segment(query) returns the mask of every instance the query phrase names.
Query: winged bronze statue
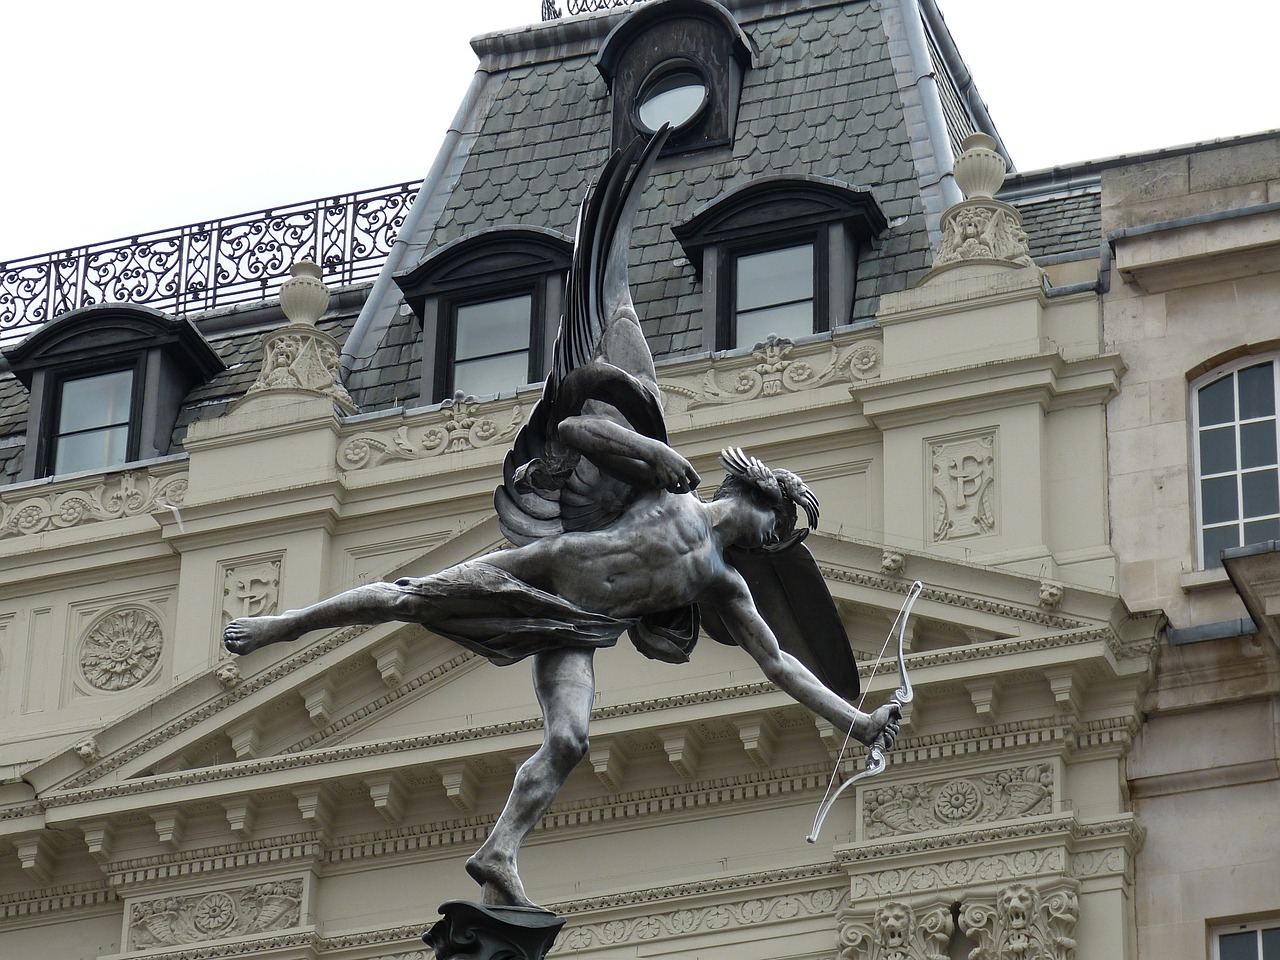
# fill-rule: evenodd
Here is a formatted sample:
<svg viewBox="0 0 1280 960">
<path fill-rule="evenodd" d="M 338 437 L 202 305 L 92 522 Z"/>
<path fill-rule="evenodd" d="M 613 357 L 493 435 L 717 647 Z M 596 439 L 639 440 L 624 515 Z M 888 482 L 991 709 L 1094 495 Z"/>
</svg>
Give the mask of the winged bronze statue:
<svg viewBox="0 0 1280 960">
<path fill-rule="evenodd" d="M 237 655 L 324 628 L 391 621 L 418 622 L 503 666 L 532 656 L 534 687 L 545 720 L 543 744 L 517 771 L 509 798 L 485 842 L 465 865 L 489 905 L 533 908 L 516 868 L 518 850 L 587 751 L 595 649 L 613 646 L 623 633 L 648 657 L 670 662 L 687 661 L 701 629 L 716 640 L 744 648 L 779 688 L 864 743 L 892 741 L 898 730 L 895 705 L 866 715 L 845 700 L 858 692 L 857 672 L 836 608 L 796 525 L 798 505 L 812 527 L 818 520 L 817 498 L 796 474 L 767 466 L 734 447 L 720 454 L 728 476 L 709 502 L 695 492 L 701 480 L 690 462 L 668 445 L 654 365 L 630 294 L 626 260 L 642 189 L 667 136 L 665 131 L 613 154 L 589 192 L 579 218 L 562 322 L 542 396 L 512 445 L 494 501 L 502 531 L 514 545 L 424 577 L 365 585 L 302 609 L 232 621 L 225 630 L 224 646 Z"/>
</svg>

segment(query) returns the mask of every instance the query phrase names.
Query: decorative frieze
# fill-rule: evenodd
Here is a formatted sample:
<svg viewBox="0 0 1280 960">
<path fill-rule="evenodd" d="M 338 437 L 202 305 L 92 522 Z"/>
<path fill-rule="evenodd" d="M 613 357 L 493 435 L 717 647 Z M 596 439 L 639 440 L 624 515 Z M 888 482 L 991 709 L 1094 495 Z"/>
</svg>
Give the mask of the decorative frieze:
<svg viewBox="0 0 1280 960">
<path fill-rule="evenodd" d="M 501 413 L 490 409 L 492 401 L 481 401 L 458 392 L 452 399 L 444 401 L 435 417 L 422 427 L 403 425 L 395 429 L 363 432 L 347 439 L 340 445 L 337 456 L 339 467 L 344 470 L 356 470 L 377 467 L 389 462 L 426 459 L 444 454 L 484 448 L 504 443 L 513 437 L 526 418 L 521 402 L 514 402 Z"/>
<path fill-rule="evenodd" d="M 0 498 L 0 538 L 35 534 L 93 523 L 144 515 L 182 505 L 188 486 L 187 473 L 155 473 L 144 471 L 127 471 L 116 475 L 108 476 L 92 486 L 71 488 L 35 496 L 12 493 Z"/>
<path fill-rule="evenodd" d="M 300 925 L 303 884 L 302 878 L 297 878 L 187 896 L 173 896 L 131 904 L 128 917 L 128 943 L 131 950 L 179 945 L 283 930 Z"/>
<path fill-rule="evenodd" d="M 988 431 L 928 441 L 928 455 L 932 479 L 931 536 L 933 543 L 986 535 L 995 532 L 997 525 L 995 487 L 996 460 L 995 431 Z"/>
<path fill-rule="evenodd" d="M 974 775 L 868 789 L 863 797 L 863 836 L 868 839 L 1052 813 L 1055 780 L 1055 764 L 1042 762 Z"/>
<path fill-rule="evenodd" d="M 151 676 L 160 661 L 164 643 L 162 626 L 153 611 L 138 605 L 130 605 L 112 610 L 95 620 L 78 644 L 77 659 L 80 676 L 90 687 L 103 692 L 114 692 L 127 689 L 141 683 Z"/>
<path fill-rule="evenodd" d="M 665 380 L 658 385 L 669 398 L 681 398 L 687 410 L 803 392 L 835 382 L 856 383 L 879 378 L 882 361 L 882 344 L 876 340 L 863 340 L 853 345 L 838 346 L 831 341 L 822 346 L 822 352 L 794 356 L 796 346 L 791 339 L 770 334 L 766 340 L 756 344 L 749 356 L 714 357 L 696 388 Z"/>
</svg>

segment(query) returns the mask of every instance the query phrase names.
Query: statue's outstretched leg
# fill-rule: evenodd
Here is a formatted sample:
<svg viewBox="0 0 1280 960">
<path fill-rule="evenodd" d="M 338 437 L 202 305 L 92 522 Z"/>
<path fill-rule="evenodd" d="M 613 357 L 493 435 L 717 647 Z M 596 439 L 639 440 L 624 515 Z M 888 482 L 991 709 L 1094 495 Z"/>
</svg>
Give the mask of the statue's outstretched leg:
<svg viewBox="0 0 1280 960">
<path fill-rule="evenodd" d="M 534 686 L 544 718 L 544 740 L 537 752 L 518 769 L 508 801 L 485 843 L 466 863 L 467 872 L 482 886 L 482 900 L 488 905 L 536 907 L 527 897 L 518 874 L 517 859 L 519 847 L 556 798 L 570 773 L 587 752 L 590 712 L 594 694 L 593 650 L 569 649 L 538 653 L 533 659 Z"/>
<path fill-rule="evenodd" d="M 431 613 L 422 598 L 391 583 L 379 582 L 356 588 L 299 610 L 290 610 L 275 616 L 247 617 L 234 620 L 224 629 L 224 646 L 232 653 L 245 654 L 268 644 L 295 640 L 311 630 L 393 621 L 420 622 Z"/>
</svg>

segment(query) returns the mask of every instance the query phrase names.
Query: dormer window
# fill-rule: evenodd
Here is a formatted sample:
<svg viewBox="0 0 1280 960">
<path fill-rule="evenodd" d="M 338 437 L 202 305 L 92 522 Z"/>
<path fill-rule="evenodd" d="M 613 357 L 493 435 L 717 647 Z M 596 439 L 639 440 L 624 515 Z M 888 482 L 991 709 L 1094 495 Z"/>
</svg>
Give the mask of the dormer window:
<svg viewBox="0 0 1280 960">
<path fill-rule="evenodd" d="M 62 381 L 58 393 L 56 429 L 53 439 L 52 473 L 68 473 L 105 469 L 126 463 L 129 459 L 131 434 L 136 435 L 134 427 L 134 370 L 126 369 L 107 373 L 76 377 Z"/>
<path fill-rule="evenodd" d="M 179 409 L 189 391 L 225 369 L 221 360 L 191 323 L 144 306 L 108 304 L 86 307 L 64 314 L 4 353 L 14 374 L 29 390 L 27 435 L 19 480 L 112 468 L 131 462 L 167 455 Z"/>
<path fill-rule="evenodd" d="M 614 147 L 619 149 L 638 135 L 652 136 L 666 122 L 674 129 L 662 152 L 667 156 L 732 145 L 744 73 L 753 65 L 753 45 L 728 10 L 712 0 L 665 0 L 641 7 L 621 22 L 604 41 L 596 64 L 611 91 Z"/>
<path fill-rule="evenodd" d="M 851 322 L 857 289 L 857 263 L 888 223 L 871 193 L 825 177 L 762 177 L 709 202 L 688 220 L 671 228 L 703 281 L 703 348 L 708 351 L 752 347 L 772 334 L 792 339 L 825 331 Z"/>
<path fill-rule="evenodd" d="M 498 227 L 460 238 L 434 251 L 421 264 L 395 278 L 410 308 L 422 323 L 422 377 L 419 396 L 426 403 L 437 403 L 459 392 L 479 397 L 512 392 L 525 384 L 542 380 L 562 308 L 564 284 L 572 253 L 572 242 L 564 235 L 542 228 Z"/>
</svg>

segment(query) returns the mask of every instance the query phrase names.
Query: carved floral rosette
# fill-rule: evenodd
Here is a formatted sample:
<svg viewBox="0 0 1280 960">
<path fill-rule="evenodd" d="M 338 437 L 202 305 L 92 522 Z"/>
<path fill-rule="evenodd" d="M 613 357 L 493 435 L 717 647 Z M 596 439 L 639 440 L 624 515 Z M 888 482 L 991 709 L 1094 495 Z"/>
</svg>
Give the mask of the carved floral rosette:
<svg viewBox="0 0 1280 960">
<path fill-rule="evenodd" d="M 1040 762 L 983 773 L 902 785 L 868 788 L 862 796 L 863 836 L 870 839 L 1040 815 L 1052 812 L 1055 779 L 1054 764 Z"/>
<path fill-rule="evenodd" d="M 141 684 L 153 675 L 161 659 L 164 642 L 162 626 L 157 616 L 148 608 L 138 605 L 130 605 L 111 610 L 94 621 L 78 645 L 77 660 L 81 679 L 91 688 L 104 692 L 116 692 Z"/>
<path fill-rule="evenodd" d="M 167 897 L 131 905 L 128 916 L 128 940 L 130 950 L 172 946 L 284 930 L 300 924 L 304 882 L 300 878 L 192 895 Z"/>
<path fill-rule="evenodd" d="M 91 487 L 68 489 L 37 496 L 0 499 L 0 537 L 29 535 L 91 523 L 149 514 L 168 507 L 182 505 L 188 486 L 187 474 L 154 475 L 150 473 L 127 471 L 107 478 Z"/>
<path fill-rule="evenodd" d="M 457 392 L 453 398 L 442 403 L 439 410 L 425 426 L 417 427 L 403 425 L 395 429 L 362 432 L 345 440 L 339 447 L 337 461 L 342 470 L 356 470 L 377 467 L 389 462 L 417 460 L 503 444 L 513 437 L 525 420 L 522 405 L 516 401 L 501 415 L 487 408 L 492 404 Z"/>
<path fill-rule="evenodd" d="M 867 339 L 841 347 L 832 342 L 821 344 L 817 353 L 806 347 L 802 356 L 795 355 L 797 348 L 792 340 L 771 334 L 765 341 L 756 344 L 749 356 L 714 357 L 696 389 L 664 379 L 658 386 L 668 396 L 683 399 L 688 410 L 757 399 L 778 397 L 814 389 L 835 382 L 859 383 L 879 377 L 883 348 L 879 341 Z"/>
</svg>

